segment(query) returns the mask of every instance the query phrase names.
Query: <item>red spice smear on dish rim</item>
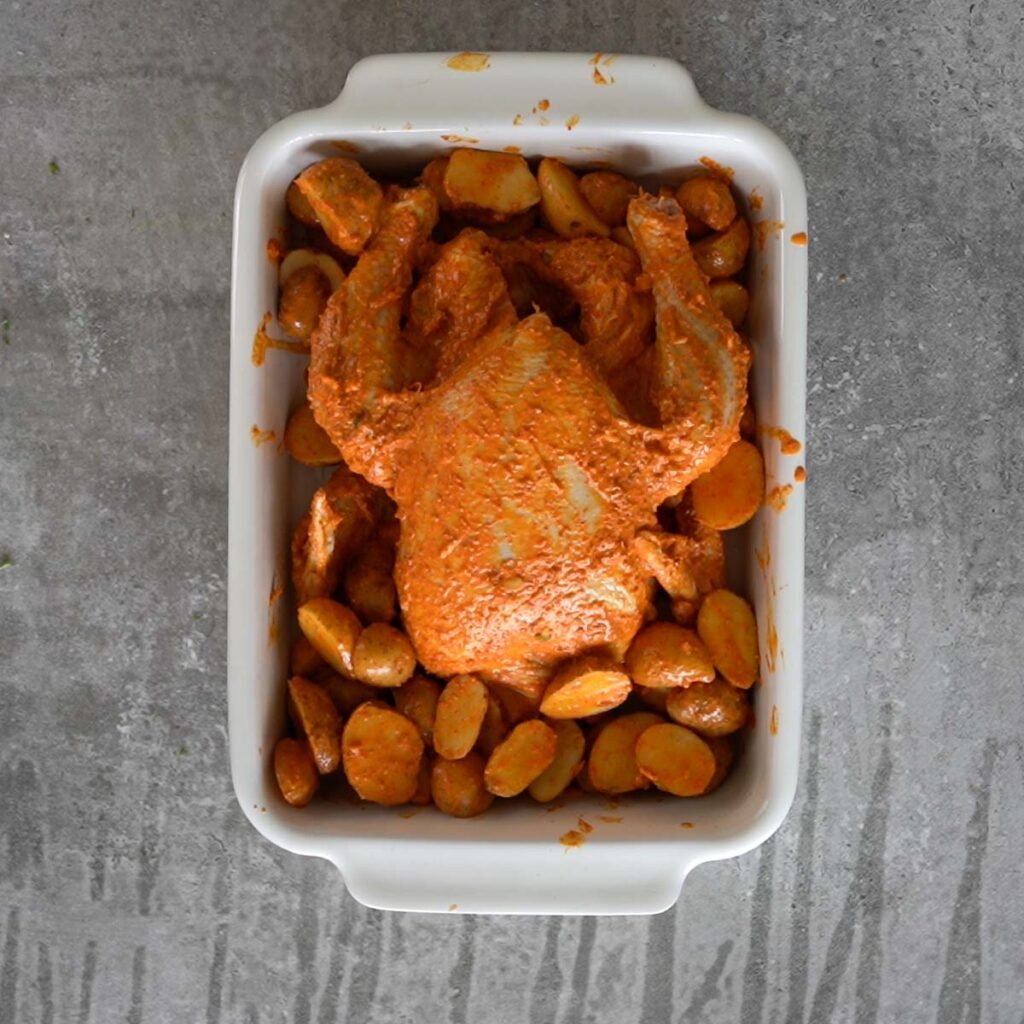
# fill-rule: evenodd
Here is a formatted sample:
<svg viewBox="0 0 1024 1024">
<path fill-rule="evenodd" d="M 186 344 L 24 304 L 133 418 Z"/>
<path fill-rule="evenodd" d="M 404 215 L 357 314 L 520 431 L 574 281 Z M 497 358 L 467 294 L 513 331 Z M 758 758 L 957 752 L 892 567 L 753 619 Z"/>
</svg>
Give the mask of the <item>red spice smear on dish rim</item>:
<svg viewBox="0 0 1024 1024">
<path fill-rule="evenodd" d="M 797 455 L 802 449 L 801 443 L 792 436 L 785 428 L 768 426 L 762 426 L 758 428 L 761 433 L 765 435 L 773 438 L 779 442 L 782 454 L 787 455 Z"/>
<path fill-rule="evenodd" d="M 784 484 L 786 485 L 777 486 L 768 491 L 763 502 L 779 513 L 784 510 L 789 495 L 793 489 L 792 484 Z"/>
</svg>

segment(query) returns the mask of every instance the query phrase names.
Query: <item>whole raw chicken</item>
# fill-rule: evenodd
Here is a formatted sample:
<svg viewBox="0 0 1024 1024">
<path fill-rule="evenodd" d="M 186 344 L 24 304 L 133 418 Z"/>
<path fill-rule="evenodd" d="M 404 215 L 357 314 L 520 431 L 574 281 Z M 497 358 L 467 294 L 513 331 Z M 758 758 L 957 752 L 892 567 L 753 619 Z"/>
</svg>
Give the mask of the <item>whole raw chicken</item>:
<svg viewBox="0 0 1024 1024">
<path fill-rule="evenodd" d="M 444 678 L 465 671 L 536 694 L 558 662 L 582 652 L 606 651 L 620 657 L 648 613 L 652 583 L 651 550 L 657 548 L 656 508 L 720 459 L 735 440 L 745 399 L 749 351 L 716 307 L 689 250 L 684 217 L 674 200 L 640 196 L 629 205 L 628 226 L 641 264 L 627 274 L 598 247 L 609 246 L 636 263 L 628 249 L 600 240 L 537 243 L 527 256 L 469 229 L 446 245 L 409 296 L 413 273 L 427 250 L 438 213 L 432 193 L 421 187 L 392 192 L 380 228 L 343 286 L 334 294 L 313 337 L 309 393 L 315 415 L 353 470 L 394 498 L 401 527 L 395 574 L 404 623 L 423 667 Z M 519 320 L 500 264 L 534 259 L 535 270 L 563 285 L 582 306 L 583 345 L 539 312 Z M 651 296 L 653 290 L 657 334 L 650 346 Z M 559 280 L 560 262 L 576 272 Z M 579 272 L 588 258 L 594 272 Z"/>
</svg>

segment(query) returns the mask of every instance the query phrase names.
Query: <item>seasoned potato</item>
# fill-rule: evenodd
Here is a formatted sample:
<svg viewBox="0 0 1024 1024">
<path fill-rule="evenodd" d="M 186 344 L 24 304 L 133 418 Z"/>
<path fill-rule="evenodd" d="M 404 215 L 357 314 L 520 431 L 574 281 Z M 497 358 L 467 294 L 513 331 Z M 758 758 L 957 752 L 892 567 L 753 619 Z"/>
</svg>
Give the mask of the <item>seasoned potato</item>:
<svg viewBox="0 0 1024 1024">
<path fill-rule="evenodd" d="M 705 737 L 718 737 L 731 734 L 741 729 L 748 719 L 749 703 L 745 692 L 733 686 L 719 676 L 711 681 L 696 683 L 690 686 L 669 691 L 665 709 L 672 720 L 693 730 Z"/>
<path fill-rule="evenodd" d="M 644 730 L 637 740 L 635 751 L 637 769 L 661 790 L 680 797 L 697 796 L 704 792 L 714 776 L 716 768 L 715 757 L 707 743 L 691 730 L 675 723 L 661 723 Z"/>
<path fill-rule="evenodd" d="M 289 661 L 289 670 L 292 675 L 310 676 L 318 669 L 323 667 L 326 663 L 313 647 L 305 636 L 300 636 L 291 646 Z"/>
<path fill-rule="evenodd" d="M 635 252 L 635 245 L 632 236 L 627 227 L 623 226 L 612 227 L 611 234 L 611 238 L 616 242 Z"/>
<path fill-rule="evenodd" d="M 288 252 L 280 264 L 278 276 L 280 286 L 284 286 L 293 273 L 306 268 L 312 268 L 319 271 L 326 279 L 332 294 L 344 283 L 345 275 L 341 267 L 333 257 L 326 253 L 311 248 L 299 248 Z"/>
<path fill-rule="evenodd" d="M 382 702 L 366 702 L 353 713 L 345 727 L 342 741 L 344 772 L 353 788 L 362 799 L 387 806 L 399 805 L 410 800 L 417 790 L 421 760 L 424 753 L 423 740 L 417 725 Z"/>
<path fill-rule="evenodd" d="M 304 267 L 291 274 L 280 290 L 278 309 L 278 322 L 283 331 L 296 339 L 305 340 L 310 337 L 330 297 L 329 283 L 322 273 L 314 267 Z"/>
<path fill-rule="evenodd" d="M 608 794 L 618 794 L 646 788 L 650 785 L 649 779 L 638 770 L 635 757 L 635 746 L 638 738 L 647 728 L 665 722 L 662 717 L 652 712 L 636 712 L 610 720 L 603 727 L 593 742 L 587 764 L 590 783 L 596 791 Z"/>
<path fill-rule="evenodd" d="M 480 754 L 471 752 L 456 761 L 438 757 L 434 763 L 431 776 L 431 793 L 435 804 L 443 813 L 460 818 L 473 817 L 486 811 L 494 801 L 494 796 L 486 787 L 484 781 L 485 761 Z"/>
<path fill-rule="evenodd" d="M 557 741 L 554 758 L 548 767 L 528 785 L 528 790 L 532 798 L 543 803 L 553 800 L 562 793 L 573 780 L 579 771 L 583 761 L 586 743 L 582 730 L 573 720 L 556 720 L 548 723 L 550 727 L 556 733 Z"/>
<path fill-rule="evenodd" d="M 288 682 L 289 703 L 295 720 L 308 740 L 318 771 L 322 774 L 329 774 L 337 769 L 341 761 L 341 736 L 343 720 L 328 692 L 318 684 L 295 675 Z"/>
<path fill-rule="evenodd" d="M 749 250 L 751 233 L 748 222 L 740 215 L 725 230 L 702 239 L 694 243 L 692 247 L 693 256 L 702 272 L 709 278 L 722 278 L 735 276 L 744 267 Z"/>
<path fill-rule="evenodd" d="M 319 222 L 313 208 L 294 181 L 288 187 L 286 194 L 286 204 L 289 211 L 298 221 L 308 226 L 317 226 Z"/>
<path fill-rule="evenodd" d="M 579 188 L 584 198 L 597 215 L 611 228 L 625 225 L 628 206 L 631 199 L 639 193 L 639 185 L 622 175 L 612 171 L 596 171 L 583 175 L 579 180 Z"/>
<path fill-rule="evenodd" d="M 707 794 L 718 788 L 728 775 L 734 756 L 734 749 L 731 737 L 705 737 L 705 741 L 713 753 L 715 760 L 715 773 L 702 793 Z"/>
<path fill-rule="evenodd" d="M 625 667 L 631 678 L 641 686 L 664 688 L 686 686 L 696 682 L 709 681 L 714 678 L 714 667 L 710 654 L 698 636 L 690 630 L 671 622 L 654 622 L 641 630 L 634 639 L 626 654 Z"/>
<path fill-rule="evenodd" d="M 319 161 L 296 177 L 295 184 L 309 202 L 320 224 L 332 243 L 349 255 L 358 255 L 377 228 L 383 199 L 383 190 L 363 169 L 356 161 L 343 157 L 334 157 Z"/>
<path fill-rule="evenodd" d="M 696 479 L 691 486 L 690 495 L 694 515 L 703 524 L 718 530 L 732 529 L 748 521 L 755 515 L 763 500 L 765 487 L 763 458 L 757 447 L 748 441 L 740 439 L 736 442 L 713 468 Z"/>
<path fill-rule="evenodd" d="M 741 416 L 739 427 L 741 436 L 747 440 L 752 440 L 756 437 L 757 429 L 756 417 L 753 407 L 748 399 Z"/>
<path fill-rule="evenodd" d="M 417 788 L 409 799 L 409 803 L 420 806 L 429 805 L 432 801 L 432 786 L 431 781 L 433 764 L 429 750 L 425 749 L 420 764 L 417 781 Z"/>
<path fill-rule="evenodd" d="M 558 670 L 546 688 L 540 707 L 541 712 L 549 718 L 561 719 L 580 718 L 600 713 L 621 704 L 628 698 L 631 689 L 630 678 L 619 666 L 609 659 L 598 656 L 583 656 L 567 663 Z"/>
<path fill-rule="evenodd" d="M 363 629 L 355 643 L 352 656 L 353 673 L 357 679 L 372 686 L 384 688 L 392 688 L 400 686 L 412 677 L 416 666 L 416 657 L 414 649 L 404 633 L 385 623 L 375 622 Z"/>
<path fill-rule="evenodd" d="M 352 610 L 328 598 L 317 597 L 298 607 L 298 620 L 300 629 L 320 656 L 337 672 L 350 677 L 353 673 L 353 656 L 356 642 L 362 630 L 361 624 Z"/>
<path fill-rule="evenodd" d="M 524 158 L 520 155 L 469 149 L 456 149 L 450 156 L 444 176 L 444 189 L 454 207 L 471 207 L 488 210 L 503 216 L 510 216 L 521 213 L 538 203 L 541 197 L 540 188 Z"/>
<path fill-rule="evenodd" d="M 339 711 L 344 715 L 348 715 L 363 702 L 379 698 L 379 691 L 357 680 L 344 676 L 325 666 L 316 672 L 314 678 L 328 693 Z"/>
<path fill-rule="evenodd" d="M 424 186 L 428 188 L 438 203 L 439 209 L 443 211 L 451 211 L 452 203 L 448 196 L 444 183 L 449 162 L 449 157 L 443 156 L 434 158 L 426 164 L 420 175 L 420 180 Z"/>
<path fill-rule="evenodd" d="M 306 741 L 286 737 L 278 740 L 274 750 L 274 769 L 277 782 L 282 796 L 286 802 L 293 806 L 302 807 L 308 804 L 316 793 L 319 786 L 319 773 L 312 753 Z"/>
<path fill-rule="evenodd" d="M 731 684 L 746 690 L 758 679 L 759 666 L 756 624 L 752 609 L 744 599 L 727 590 L 721 589 L 708 594 L 701 606 L 697 618 L 697 632 L 707 648 L 717 669 Z"/>
<path fill-rule="evenodd" d="M 487 789 L 496 796 L 513 797 L 521 793 L 548 768 L 554 759 L 558 742 L 557 734 L 550 726 L 537 719 L 519 723 L 498 746 L 487 760 L 484 776 Z"/>
<path fill-rule="evenodd" d="M 442 689 L 434 679 L 421 674 L 417 674 L 394 691 L 395 707 L 418 726 L 425 741 L 429 744 L 432 738 L 438 701 Z"/>
<path fill-rule="evenodd" d="M 342 456 L 326 433 L 315 420 L 311 409 L 307 403 L 303 403 L 289 416 L 284 435 L 284 445 L 289 454 L 301 464 L 312 467 L 322 467 L 342 462 Z"/>
<path fill-rule="evenodd" d="M 474 748 L 487 758 L 504 738 L 508 731 L 504 712 L 500 701 L 489 691 L 487 709 L 482 723 L 479 736 Z"/>
<path fill-rule="evenodd" d="M 383 545 L 370 541 L 345 570 L 343 582 L 345 595 L 349 604 L 364 622 L 392 622 L 397 610 L 397 595 L 393 575 L 393 551 Z"/>
<path fill-rule="evenodd" d="M 658 712 L 665 713 L 669 694 L 675 692 L 684 692 L 683 688 L 668 689 L 638 685 L 634 685 L 633 691 L 637 698 L 649 707 Z"/>
<path fill-rule="evenodd" d="M 711 282 L 710 287 L 711 296 L 715 303 L 730 322 L 734 328 L 740 328 L 743 324 L 749 309 L 749 294 L 744 286 L 733 279 L 727 278 Z"/>
<path fill-rule="evenodd" d="M 573 171 L 558 160 L 547 157 L 540 162 L 537 174 L 537 179 L 540 187 L 542 212 L 555 233 L 566 238 L 575 238 L 589 235 L 610 236 L 610 228 L 589 206 L 580 189 L 579 181 Z"/>
<path fill-rule="evenodd" d="M 464 757 L 472 750 L 478 739 L 488 708 L 489 693 L 486 686 L 473 675 L 458 675 L 449 680 L 441 692 L 437 703 L 433 737 L 434 748 L 441 757 L 450 760 L 456 760 Z"/>
<path fill-rule="evenodd" d="M 728 227 L 736 217 L 737 210 L 734 198 L 728 184 L 720 178 L 707 175 L 701 175 L 682 182 L 676 193 L 677 200 L 686 215 L 688 224 L 693 218 L 716 231 L 721 231 Z"/>
<path fill-rule="evenodd" d="M 508 686 L 496 684 L 490 689 L 501 705 L 507 725 L 512 726 L 525 719 L 536 715 L 539 709 L 542 694 L 532 698 Z"/>
</svg>

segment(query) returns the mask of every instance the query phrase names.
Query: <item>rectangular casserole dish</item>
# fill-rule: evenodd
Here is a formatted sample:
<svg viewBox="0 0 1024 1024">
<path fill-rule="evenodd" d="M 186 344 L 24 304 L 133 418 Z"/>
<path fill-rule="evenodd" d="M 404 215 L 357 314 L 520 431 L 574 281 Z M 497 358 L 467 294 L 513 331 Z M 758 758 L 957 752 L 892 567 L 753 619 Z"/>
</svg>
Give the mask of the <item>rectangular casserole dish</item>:
<svg viewBox="0 0 1024 1024">
<path fill-rule="evenodd" d="M 353 66 L 339 99 L 320 109 L 292 115 L 268 130 L 251 149 L 240 172 L 235 197 L 231 324 L 228 624 L 228 694 L 231 769 L 238 802 L 257 830 L 280 847 L 336 863 L 352 895 L 366 905 L 391 910 L 531 914 L 635 914 L 660 912 L 676 902 L 687 873 L 701 862 L 738 855 L 758 846 L 778 828 L 793 801 L 797 778 L 801 726 L 804 496 L 796 471 L 805 456 L 770 427 L 804 440 L 806 325 L 806 199 L 801 173 L 779 138 L 749 118 L 714 111 L 701 100 L 688 73 L 673 61 L 635 56 L 494 53 L 489 55 L 415 54 L 371 57 Z M 598 797 L 579 798 L 556 810 L 524 800 L 495 806 L 479 819 L 453 820 L 432 809 L 386 809 L 316 801 L 301 811 L 282 802 L 273 777 L 270 753 L 285 724 L 284 686 L 294 613 L 287 587 L 289 533 L 318 482 L 313 473 L 292 462 L 275 443 L 255 444 L 255 429 L 282 435 L 288 413 L 302 399 L 305 359 L 271 350 L 262 366 L 252 364 L 253 339 L 264 313 L 276 309 L 277 279 L 265 248 L 283 224 L 285 187 L 300 170 L 320 158 L 347 151 L 373 170 L 417 169 L 438 153 L 466 144 L 494 150 L 517 145 L 526 157 L 556 156 L 575 166 L 611 166 L 648 183 L 677 180 L 705 156 L 733 170 L 737 192 L 748 200 L 755 227 L 751 269 L 752 306 L 747 328 L 755 353 L 753 385 L 769 488 L 779 488 L 750 525 L 730 536 L 732 584 L 752 599 L 758 619 L 762 681 L 755 691 L 756 720 L 730 779 L 712 795 L 692 800 L 645 796 L 611 801 Z M 577 848 L 559 842 L 581 816 L 594 827 Z"/>
</svg>

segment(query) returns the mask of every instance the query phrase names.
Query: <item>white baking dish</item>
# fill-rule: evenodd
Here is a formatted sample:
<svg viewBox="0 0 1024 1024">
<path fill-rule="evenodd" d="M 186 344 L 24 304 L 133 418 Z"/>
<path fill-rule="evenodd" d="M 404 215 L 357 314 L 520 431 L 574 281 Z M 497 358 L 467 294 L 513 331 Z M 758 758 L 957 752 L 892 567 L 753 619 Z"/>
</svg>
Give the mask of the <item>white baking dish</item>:
<svg viewBox="0 0 1024 1024">
<path fill-rule="evenodd" d="M 380 55 L 355 65 L 339 98 L 327 107 L 290 116 L 266 132 L 249 152 L 239 176 L 235 201 L 231 341 L 228 671 L 231 768 L 238 801 L 258 831 L 282 848 L 335 862 L 355 898 L 370 906 L 401 910 L 552 914 L 630 914 L 659 912 L 675 902 L 687 873 L 701 862 L 737 855 L 758 846 L 778 828 L 792 802 L 797 779 L 801 721 L 804 500 L 793 473 L 804 455 L 783 454 L 772 434 L 762 438 L 770 487 L 794 484 L 782 511 L 766 506 L 736 543 L 738 583 L 753 597 L 759 622 L 763 681 L 756 693 L 756 725 L 729 781 L 711 796 L 688 801 L 642 797 L 619 800 L 613 810 L 605 798 L 581 798 L 556 811 L 524 801 L 496 807 L 478 820 L 454 820 L 431 809 L 409 811 L 316 802 L 302 811 L 288 807 L 276 792 L 269 756 L 284 724 L 283 689 L 293 613 L 288 597 L 275 601 L 271 595 L 287 576 L 287 544 L 291 526 L 313 490 L 314 476 L 293 464 L 274 443 L 254 444 L 252 427 L 274 431 L 280 439 L 288 412 L 302 396 L 304 359 L 272 350 L 261 368 L 251 362 L 252 341 L 263 314 L 275 307 L 276 275 L 264 249 L 283 221 L 285 187 L 297 172 L 321 156 L 354 151 L 368 168 L 413 168 L 454 145 L 518 146 L 526 156 L 553 155 L 579 166 L 607 162 L 644 180 L 672 180 L 705 156 L 734 169 L 739 193 L 761 197 L 754 220 L 783 223 L 781 229 L 757 231 L 764 244 L 754 247 L 750 333 L 755 351 L 754 393 L 760 422 L 804 439 L 807 249 L 790 238 L 807 227 L 803 179 L 791 154 L 771 132 L 747 118 L 715 111 L 701 101 L 686 70 L 668 60 L 631 56 L 496 53 L 480 71 L 455 70 L 446 54 Z M 559 843 L 581 815 L 594 828 L 577 849 Z"/>
</svg>

